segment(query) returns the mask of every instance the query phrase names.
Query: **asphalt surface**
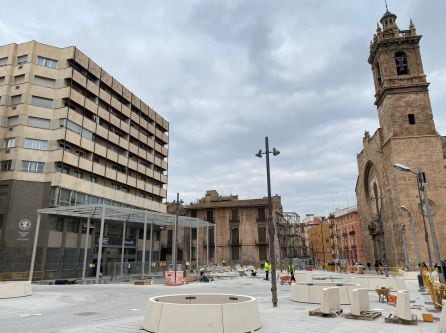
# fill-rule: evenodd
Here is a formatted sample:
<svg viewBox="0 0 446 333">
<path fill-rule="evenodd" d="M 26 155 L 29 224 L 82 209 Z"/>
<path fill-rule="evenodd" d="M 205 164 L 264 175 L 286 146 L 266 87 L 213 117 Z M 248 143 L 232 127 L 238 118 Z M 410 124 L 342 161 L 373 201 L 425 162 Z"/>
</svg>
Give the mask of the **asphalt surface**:
<svg viewBox="0 0 446 333">
<path fill-rule="evenodd" d="M 73 285 L 33 285 L 33 296 L 9 299 L 0 299 L 0 333 L 27 332 L 37 333 L 42 332 L 84 333 L 109 332 L 143 332 L 142 323 L 148 299 L 154 296 L 181 293 L 227 293 L 247 295 L 257 297 L 262 324 L 261 333 L 316 332 L 389 332 L 393 333 L 428 332 L 435 332 L 438 322 L 430 323 L 420 322 L 415 326 L 385 323 L 383 317 L 396 312 L 396 307 L 378 302 L 377 293 L 369 292 L 371 309 L 381 309 L 384 316 L 372 321 L 350 320 L 342 317 L 330 318 L 310 317 L 307 311 L 316 309 L 320 305 L 298 303 L 290 300 L 291 285 L 279 285 L 278 291 L 279 297 L 279 306 L 273 309 L 271 301 L 270 283 L 259 277 L 239 277 L 228 279 L 221 279 L 207 283 L 197 282 L 182 286 L 170 287 L 159 284 L 148 286 L 137 286 L 129 284 Z M 420 306 L 421 310 L 412 310 L 421 320 L 421 313 L 434 309 L 429 303 L 429 296 L 420 294 L 417 290 L 417 281 L 405 281 L 414 306 Z M 342 306 L 345 312 L 349 312 L 349 306 Z M 348 280 L 349 275 L 343 275 L 344 280 Z M 439 317 L 440 313 L 433 313 L 434 317 Z"/>
</svg>

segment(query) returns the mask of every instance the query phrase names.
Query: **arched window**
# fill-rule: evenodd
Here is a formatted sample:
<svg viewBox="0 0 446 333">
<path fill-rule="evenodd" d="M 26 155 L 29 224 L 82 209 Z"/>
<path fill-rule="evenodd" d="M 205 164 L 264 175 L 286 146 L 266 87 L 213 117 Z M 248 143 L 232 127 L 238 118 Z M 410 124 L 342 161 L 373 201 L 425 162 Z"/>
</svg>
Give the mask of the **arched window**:
<svg viewBox="0 0 446 333">
<path fill-rule="evenodd" d="M 395 59 L 397 71 L 397 75 L 404 75 L 409 74 L 409 69 L 408 64 L 407 57 L 405 53 L 401 51 L 398 51 L 395 55 Z"/>
<path fill-rule="evenodd" d="M 377 62 L 375 67 L 376 69 L 376 79 L 378 83 L 378 85 L 380 88 L 382 83 L 381 72 L 380 67 L 378 62 Z"/>
</svg>

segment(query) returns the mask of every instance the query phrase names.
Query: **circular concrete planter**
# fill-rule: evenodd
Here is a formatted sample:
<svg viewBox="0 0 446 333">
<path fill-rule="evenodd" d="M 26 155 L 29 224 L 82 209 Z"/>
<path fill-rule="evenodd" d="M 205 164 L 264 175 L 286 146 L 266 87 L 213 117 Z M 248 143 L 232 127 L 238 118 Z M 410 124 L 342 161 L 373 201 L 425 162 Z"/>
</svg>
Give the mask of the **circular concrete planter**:
<svg viewBox="0 0 446 333">
<path fill-rule="evenodd" d="M 0 299 L 9 298 L 28 296 L 32 295 L 32 289 L 30 281 L 8 281 L 4 282 L 0 282 Z"/>
<path fill-rule="evenodd" d="M 352 283 L 318 282 L 300 282 L 292 285 L 292 289 L 291 300 L 296 302 L 320 304 L 322 297 L 322 289 L 332 287 L 339 287 L 340 291 L 340 304 L 351 304 L 351 300 L 352 290 L 361 286 L 358 284 Z"/>
<path fill-rule="evenodd" d="M 403 290 L 407 290 L 405 283 L 403 279 L 399 277 L 392 277 L 370 276 L 356 276 L 352 278 L 352 282 L 360 284 L 362 288 L 366 288 L 370 291 L 373 291 L 382 287 L 389 288 L 394 291 Z"/>
<path fill-rule="evenodd" d="M 143 328 L 147 331 L 155 333 L 170 333 L 174 332 L 189 333 L 203 332 L 210 333 L 221 333 L 225 332 L 238 333 L 250 332 L 259 329 L 261 325 L 257 302 L 255 298 L 249 296 L 220 294 L 185 294 L 181 295 L 169 295 L 154 297 L 149 299 L 148 306 L 144 317 Z"/>
</svg>

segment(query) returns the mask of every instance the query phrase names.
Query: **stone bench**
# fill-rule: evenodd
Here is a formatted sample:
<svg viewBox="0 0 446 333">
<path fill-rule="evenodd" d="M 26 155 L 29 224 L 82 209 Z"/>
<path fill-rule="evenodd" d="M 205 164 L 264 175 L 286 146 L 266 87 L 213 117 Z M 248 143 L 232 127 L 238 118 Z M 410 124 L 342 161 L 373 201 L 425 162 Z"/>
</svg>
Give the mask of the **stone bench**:
<svg viewBox="0 0 446 333">
<path fill-rule="evenodd" d="M 351 304 L 351 293 L 353 289 L 360 287 L 359 284 L 351 283 L 320 282 L 298 282 L 292 286 L 291 300 L 297 302 L 319 304 L 322 302 L 322 291 L 324 288 L 335 287 L 339 287 L 340 300 L 340 304 Z"/>
</svg>

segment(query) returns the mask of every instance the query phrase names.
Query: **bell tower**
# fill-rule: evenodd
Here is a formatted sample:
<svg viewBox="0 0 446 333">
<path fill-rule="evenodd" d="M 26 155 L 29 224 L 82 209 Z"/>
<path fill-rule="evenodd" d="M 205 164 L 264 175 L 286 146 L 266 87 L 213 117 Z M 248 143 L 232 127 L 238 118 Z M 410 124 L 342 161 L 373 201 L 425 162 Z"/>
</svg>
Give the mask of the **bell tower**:
<svg viewBox="0 0 446 333">
<path fill-rule="evenodd" d="M 412 19 L 408 30 L 400 30 L 396 22 L 397 16 L 387 10 L 377 25 L 377 29 L 370 46 L 370 55 L 368 61 L 372 67 L 375 89 L 375 104 L 378 109 L 378 115 L 383 137 L 383 145 L 392 138 L 431 135 L 437 135 L 433 119 L 428 90 L 429 84 L 424 73 L 420 51 L 419 43 L 422 36 L 417 34 Z"/>
</svg>

